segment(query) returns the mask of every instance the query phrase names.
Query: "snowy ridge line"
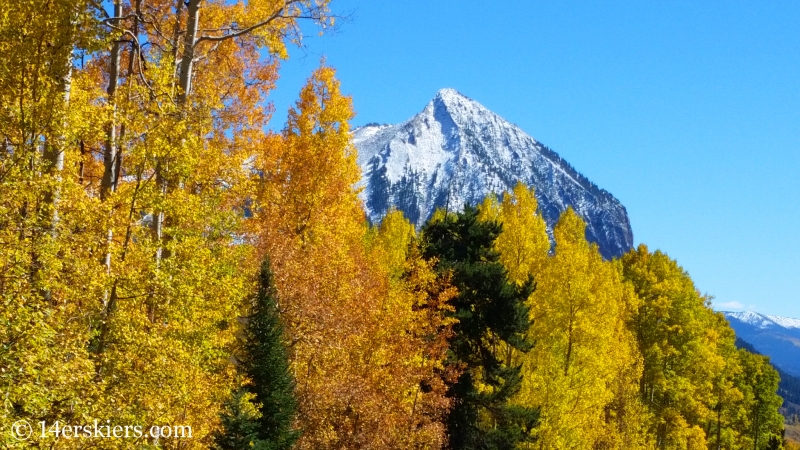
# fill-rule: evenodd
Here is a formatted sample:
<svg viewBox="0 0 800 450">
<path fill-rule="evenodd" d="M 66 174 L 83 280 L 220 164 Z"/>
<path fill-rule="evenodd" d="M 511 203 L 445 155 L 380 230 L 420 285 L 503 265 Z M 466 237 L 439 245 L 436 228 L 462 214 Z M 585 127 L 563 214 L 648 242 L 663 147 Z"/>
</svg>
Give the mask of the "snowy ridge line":
<svg viewBox="0 0 800 450">
<path fill-rule="evenodd" d="M 773 315 L 765 315 L 751 311 L 745 311 L 741 312 L 722 312 L 727 317 L 734 318 L 740 321 L 763 329 L 774 326 L 790 329 L 800 329 L 800 319 L 797 319 Z"/>
<path fill-rule="evenodd" d="M 767 317 L 775 323 L 785 328 L 796 329 L 800 329 L 800 319 L 795 319 L 781 316 L 769 315 L 765 317 Z"/>
<path fill-rule="evenodd" d="M 535 188 L 541 211 L 550 232 L 562 212 L 571 206 L 587 223 L 587 238 L 599 245 L 601 253 L 608 259 L 620 256 L 633 246 L 633 238 L 626 209 L 611 194 L 595 185 L 554 152 L 511 123 L 474 101 L 452 89 L 441 89 L 419 114 L 397 125 L 369 124 L 352 130 L 353 143 L 358 150 L 358 163 L 362 169 L 362 178 L 357 186 L 364 188 L 360 194 L 370 221 L 377 224 L 391 207 L 401 210 L 412 223 L 420 227 L 437 207 L 459 209 L 465 204 L 478 204 L 488 195 L 511 190 L 519 180 Z"/>
</svg>

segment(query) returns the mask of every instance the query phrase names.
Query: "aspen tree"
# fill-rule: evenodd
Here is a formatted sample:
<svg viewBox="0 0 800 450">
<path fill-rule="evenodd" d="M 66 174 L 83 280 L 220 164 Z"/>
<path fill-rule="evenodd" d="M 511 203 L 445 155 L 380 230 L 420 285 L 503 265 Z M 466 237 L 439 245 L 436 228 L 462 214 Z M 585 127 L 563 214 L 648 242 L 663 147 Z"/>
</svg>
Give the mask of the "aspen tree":
<svg viewBox="0 0 800 450">
<path fill-rule="evenodd" d="M 511 193 L 504 192 L 500 202 L 493 196 L 487 197 L 480 209 L 481 220 L 496 220 L 503 224 L 503 232 L 498 236 L 495 247 L 500 253 L 500 260 L 509 272 L 510 278 L 519 284 L 524 283 L 532 274 L 535 279 L 537 274 L 541 271 L 550 249 L 550 242 L 546 232 L 546 225 L 538 210 L 538 204 L 533 188 L 526 187 L 522 182 L 518 182 Z"/>
<path fill-rule="evenodd" d="M 767 357 L 760 355 L 755 355 L 745 350 L 738 350 L 738 355 L 742 370 L 736 382 L 744 394 L 738 432 L 739 436 L 737 442 L 743 448 L 758 450 L 771 448 L 770 440 L 781 440 L 784 419 L 778 411 L 783 401 L 776 393 L 780 379 L 776 370 L 770 365 Z"/>
<path fill-rule="evenodd" d="M 97 244 L 93 239 L 94 225 L 84 220 L 94 210 L 79 185 L 68 176 L 68 169 L 75 161 L 69 147 L 74 137 L 78 103 L 72 94 L 73 52 L 75 48 L 94 46 L 96 25 L 86 1 L 54 1 L 45 5 L 30 1 L 1 1 L 0 9 L 0 52 L 4 56 L 0 68 L 0 340 L 2 347 L 0 354 L 0 389 L 4 393 L 0 419 L 8 425 L 22 419 L 30 422 L 80 416 L 91 412 L 90 402 L 97 395 L 92 382 L 93 368 L 86 347 L 90 322 L 96 312 L 86 297 L 98 293 L 93 277 L 99 267 L 90 258 Z M 35 436 L 25 443 L 15 439 L 7 431 L 0 434 L 0 446 L 11 448 L 54 445 L 55 436 Z"/>
<path fill-rule="evenodd" d="M 236 326 L 233 322 L 249 289 L 250 246 L 240 242 L 241 210 L 248 171 L 243 168 L 271 112 L 264 101 L 277 76 L 278 60 L 286 56 L 285 44 L 300 37 L 296 21 L 306 17 L 324 22 L 327 2 L 255 1 L 245 3 L 193 2 L 196 21 L 188 19 L 184 1 L 112 1 L 109 13 L 96 4 L 85 15 L 102 24 L 83 28 L 87 34 L 98 32 L 104 44 L 81 45 L 86 64 L 73 74 L 70 108 L 81 120 L 72 121 L 61 187 L 60 229 L 69 230 L 72 223 L 85 241 L 75 247 L 83 251 L 71 288 L 81 301 L 85 349 L 91 350 L 96 395 L 93 415 L 145 423 L 160 419 L 195 423 L 196 439 L 188 445 L 208 446 L 210 433 L 218 424 L 216 410 L 233 383 L 232 369 L 226 361 Z M 187 46 L 186 28 L 198 25 L 193 46 Z M 81 213 L 80 220 L 69 222 L 67 205 Z M 123 443 L 110 441 L 103 444 L 116 449 Z M 77 193 L 84 195 L 79 202 L 67 197 Z M 69 186 L 77 180 L 83 192 Z M 56 294 L 66 283 L 50 288 Z"/>
<path fill-rule="evenodd" d="M 644 445 L 641 433 L 633 422 L 638 420 L 636 403 L 632 402 L 628 393 L 639 375 L 640 364 L 633 336 L 627 330 L 626 321 L 636 306 L 637 299 L 622 281 L 621 275 L 612 263 L 603 261 L 595 244 L 589 244 L 585 237 L 585 223 L 569 208 L 562 216 L 555 228 L 555 255 L 547 260 L 537 280 L 537 288 L 530 300 L 532 323 L 529 339 L 536 343 L 533 350 L 523 357 L 523 386 L 517 401 L 540 407 L 542 416 L 534 448 L 572 449 L 601 447 L 620 448 L 638 448 Z"/>
<path fill-rule="evenodd" d="M 448 328 L 441 314 L 451 290 L 436 278 L 429 266 L 406 247 L 413 241 L 413 228 L 400 216 L 392 215 L 380 231 L 368 230 L 357 192 L 352 188 L 360 176 L 349 134 L 349 121 L 353 116 L 351 100 L 342 94 L 333 69 L 324 65 L 316 70 L 302 90 L 295 106 L 290 109 L 287 125 L 281 134 L 265 137 L 257 167 L 257 197 L 253 207 L 252 231 L 273 263 L 283 318 L 291 345 L 291 366 L 297 380 L 298 425 L 303 432 L 296 446 L 301 449 L 334 448 L 440 448 L 445 438 L 440 418 L 449 403 L 443 396 L 444 387 L 437 377 L 446 350 L 438 336 Z"/>
<path fill-rule="evenodd" d="M 644 367 L 639 389 L 642 400 L 654 416 L 650 426 L 657 448 L 682 449 L 705 448 L 711 433 L 706 434 L 706 428 L 715 420 L 714 405 L 719 402 L 720 389 L 725 389 L 724 375 L 726 361 L 717 348 L 718 335 L 713 328 L 714 315 L 709 306 L 709 300 L 698 292 L 688 274 L 674 261 L 660 251 L 650 253 L 646 246 L 642 245 L 622 258 L 625 278 L 630 281 L 642 302 L 632 324 L 644 362 Z"/>
</svg>

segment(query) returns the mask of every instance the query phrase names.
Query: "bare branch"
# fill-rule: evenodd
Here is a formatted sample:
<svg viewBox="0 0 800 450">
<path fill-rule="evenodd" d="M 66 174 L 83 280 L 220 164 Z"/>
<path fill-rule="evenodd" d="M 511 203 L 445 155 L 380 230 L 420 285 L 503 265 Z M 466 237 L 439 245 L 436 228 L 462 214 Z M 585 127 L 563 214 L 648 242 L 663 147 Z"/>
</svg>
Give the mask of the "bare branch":
<svg viewBox="0 0 800 450">
<path fill-rule="evenodd" d="M 104 17 L 108 18 L 109 16 L 108 12 L 106 11 L 104 6 L 103 6 L 101 1 L 94 0 L 90 0 L 90 4 L 96 9 L 101 12 Z"/>
<path fill-rule="evenodd" d="M 222 42 L 217 42 L 216 44 L 203 55 L 194 58 L 194 62 L 199 62 L 204 60 L 208 58 L 208 56 L 212 54 L 219 46 Z"/>
<path fill-rule="evenodd" d="M 230 33 L 220 36 L 202 36 L 196 40 L 196 45 L 203 41 L 218 42 L 238 37 L 250 33 L 270 24 L 278 19 L 318 19 L 320 16 L 308 15 L 283 15 L 286 9 L 293 4 L 297 3 L 297 0 L 291 0 L 293 1 L 288 1 L 282 6 L 272 15 L 263 21 L 242 29 L 236 29 L 232 28 Z"/>
<path fill-rule="evenodd" d="M 121 20 L 126 20 L 134 18 L 138 18 L 140 17 L 136 14 L 130 14 L 126 16 L 112 17 L 108 17 L 104 19 L 101 21 L 105 24 L 110 25 L 110 22 L 115 22 Z M 112 25 L 111 24 L 112 28 L 117 28 Z"/>
</svg>

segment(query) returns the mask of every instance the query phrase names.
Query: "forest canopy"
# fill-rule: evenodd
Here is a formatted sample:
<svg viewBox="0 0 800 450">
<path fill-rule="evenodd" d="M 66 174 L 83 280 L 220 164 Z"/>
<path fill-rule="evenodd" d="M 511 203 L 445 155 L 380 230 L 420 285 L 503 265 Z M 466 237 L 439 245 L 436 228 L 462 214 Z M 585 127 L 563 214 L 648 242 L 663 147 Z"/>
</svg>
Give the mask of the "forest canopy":
<svg viewBox="0 0 800 450">
<path fill-rule="evenodd" d="M 617 260 L 603 260 L 596 245 L 586 240 L 585 223 L 571 208 L 564 212 L 549 238 L 533 190 L 524 185 L 459 211 L 438 211 L 420 231 L 394 210 L 378 224 L 368 224 L 355 185 L 361 176 L 350 134 L 353 107 L 333 68 L 323 61 L 300 91 L 280 133 L 266 128 L 275 113 L 269 101 L 289 46 L 302 42 L 301 21 L 328 28 L 336 21 L 327 0 L 182 1 L 146 0 L 0 0 L 0 375 L 2 444 L 3 448 L 435 449 L 765 449 L 783 446 L 778 375 L 765 357 L 736 348 L 733 331 L 676 261 L 643 245 Z M 50 426 L 99 424 L 144 426 L 145 434 L 94 439 L 52 431 Z M 149 426 L 189 425 L 192 436 L 148 436 Z M 23 421 L 36 426 L 27 441 L 11 433 L 11 425 Z"/>
</svg>

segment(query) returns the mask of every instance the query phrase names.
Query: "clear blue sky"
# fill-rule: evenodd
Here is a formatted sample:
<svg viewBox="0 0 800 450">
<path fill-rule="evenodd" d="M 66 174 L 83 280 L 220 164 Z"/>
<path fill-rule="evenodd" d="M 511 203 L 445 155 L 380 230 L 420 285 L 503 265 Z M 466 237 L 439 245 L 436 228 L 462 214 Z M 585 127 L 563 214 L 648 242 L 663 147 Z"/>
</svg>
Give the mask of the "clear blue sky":
<svg viewBox="0 0 800 450">
<path fill-rule="evenodd" d="M 667 252 L 689 272 L 700 290 L 716 297 L 715 306 L 722 310 L 752 309 L 759 312 L 800 318 L 800 39 L 800 3 L 796 1 L 677 1 L 663 2 L 581 1 L 563 2 L 526 0 L 498 2 L 441 0 L 332 0 L 332 9 L 341 14 L 352 13 L 352 19 L 340 25 L 338 32 L 306 39 L 307 50 L 292 49 L 273 98 L 277 110 L 272 126 L 281 128 L 287 108 L 323 54 L 336 69 L 344 91 L 352 95 L 357 115 L 354 124 L 402 122 L 420 111 L 441 87 L 453 87 L 499 114 L 557 152 L 599 186 L 613 193 L 628 209 L 635 241 Z"/>
</svg>

